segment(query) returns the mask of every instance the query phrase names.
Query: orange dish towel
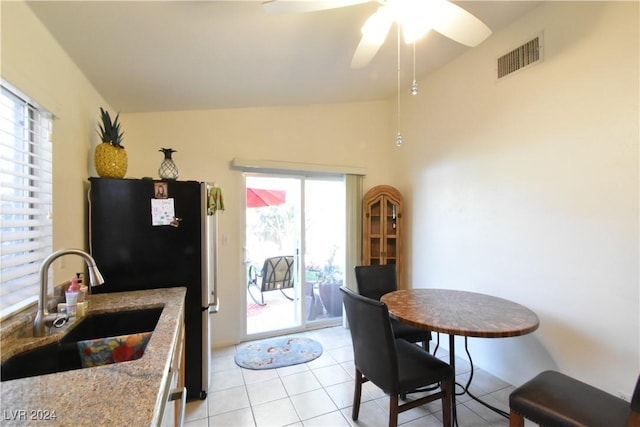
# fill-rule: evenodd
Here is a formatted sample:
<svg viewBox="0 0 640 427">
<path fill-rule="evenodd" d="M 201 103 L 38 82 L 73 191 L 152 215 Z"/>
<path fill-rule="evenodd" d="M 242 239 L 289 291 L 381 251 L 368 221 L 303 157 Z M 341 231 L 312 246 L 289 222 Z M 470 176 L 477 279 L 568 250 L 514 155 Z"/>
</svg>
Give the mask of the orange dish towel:
<svg viewBox="0 0 640 427">
<path fill-rule="evenodd" d="M 152 332 L 143 332 L 134 334 L 88 340 L 77 342 L 77 346 L 83 368 L 92 367 L 134 360 L 138 359 L 142 357 L 151 336 Z"/>
</svg>

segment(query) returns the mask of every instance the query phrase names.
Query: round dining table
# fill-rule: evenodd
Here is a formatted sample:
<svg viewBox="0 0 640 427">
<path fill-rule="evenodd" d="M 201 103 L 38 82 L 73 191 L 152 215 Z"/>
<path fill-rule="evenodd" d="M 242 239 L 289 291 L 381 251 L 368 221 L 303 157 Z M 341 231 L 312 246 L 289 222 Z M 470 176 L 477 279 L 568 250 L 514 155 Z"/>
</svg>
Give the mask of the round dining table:
<svg viewBox="0 0 640 427">
<path fill-rule="evenodd" d="M 473 363 L 467 347 L 467 337 L 492 338 L 500 338 L 520 336 L 535 331 L 539 325 L 539 320 L 536 314 L 525 306 L 506 299 L 480 293 L 447 289 L 409 289 L 390 292 L 382 296 L 381 301 L 387 305 L 390 316 L 400 321 L 416 327 L 449 335 L 449 360 L 455 376 L 455 335 L 465 337 L 465 348 L 471 364 L 471 375 L 461 394 L 467 393 L 471 397 L 491 409 L 508 418 L 508 413 L 491 406 L 471 394 L 468 389 L 473 376 Z M 455 406 L 456 392 L 452 396 L 452 407 L 454 418 L 456 413 Z"/>
</svg>

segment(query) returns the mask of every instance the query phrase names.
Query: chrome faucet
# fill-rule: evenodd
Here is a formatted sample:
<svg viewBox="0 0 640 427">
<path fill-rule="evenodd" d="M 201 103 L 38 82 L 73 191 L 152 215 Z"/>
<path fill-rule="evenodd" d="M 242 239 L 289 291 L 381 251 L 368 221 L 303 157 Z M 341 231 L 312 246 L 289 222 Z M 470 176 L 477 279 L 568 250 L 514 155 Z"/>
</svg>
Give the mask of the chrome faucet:
<svg viewBox="0 0 640 427">
<path fill-rule="evenodd" d="M 48 269 L 55 259 L 68 254 L 81 256 L 85 261 L 88 268 L 90 283 L 91 287 L 103 284 L 104 280 L 96 265 L 95 261 L 87 252 L 77 249 L 61 249 L 49 255 L 42 263 L 39 270 L 40 278 L 40 288 L 37 313 L 34 321 L 33 330 L 34 337 L 42 337 L 47 335 L 47 328 L 51 326 L 56 317 L 56 313 L 49 313 L 47 307 L 48 285 Z"/>
</svg>

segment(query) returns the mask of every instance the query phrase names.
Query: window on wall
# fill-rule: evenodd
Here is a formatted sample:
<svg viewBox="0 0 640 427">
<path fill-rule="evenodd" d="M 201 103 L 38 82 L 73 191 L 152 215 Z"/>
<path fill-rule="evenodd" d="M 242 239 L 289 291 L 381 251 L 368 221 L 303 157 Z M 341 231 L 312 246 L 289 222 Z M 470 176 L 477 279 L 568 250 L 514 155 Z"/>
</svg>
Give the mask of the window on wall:
<svg viewBox="0 0 640 427">
<path fill-rule="evenodd" d="M 37 299 L 39 288 L 39 267 L 44 258 L 50 254 L 52 249 L 52 222 L 51 217 L 52 195 L 52 150 L 50 138 L 52 123 L 52 115 L 2 81 L 1 90 L 0 124 L 0 318 L 24 307 Z"/>
</svg>

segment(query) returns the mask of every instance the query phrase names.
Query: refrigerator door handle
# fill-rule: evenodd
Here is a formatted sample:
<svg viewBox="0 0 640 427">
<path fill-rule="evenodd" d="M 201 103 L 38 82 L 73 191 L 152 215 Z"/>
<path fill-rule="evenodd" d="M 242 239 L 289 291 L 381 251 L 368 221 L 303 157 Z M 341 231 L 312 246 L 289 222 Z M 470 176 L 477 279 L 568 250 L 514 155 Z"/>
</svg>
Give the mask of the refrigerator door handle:
<svg viewBox="0 0 640 427">
<path fill-rule="evenodd" d="M 208 309 L 210 314 L 218 313 L 220 306 L 219 300 L 218 299 L 216 295 L 215 302 L 211 303 L 208 304 L 207 309 Z"/>
<path fill-rule="evenodd" d="M 205 213 L 203 216 L 202 224 L 206 237 L 203 241 L 203 276 L 204 280 L 202 292 L 202 311 L 206 310 L 210 313 L 217 313 L 219 309 L 218 286 L 218 224 L 216 214 L 208 215 Z M 208 196 L 210 189 L 216 184 L 206 183 L 201 183 L 201 192 L 202 208 L 203 212 L 207 212 Z"/>
</svg>

